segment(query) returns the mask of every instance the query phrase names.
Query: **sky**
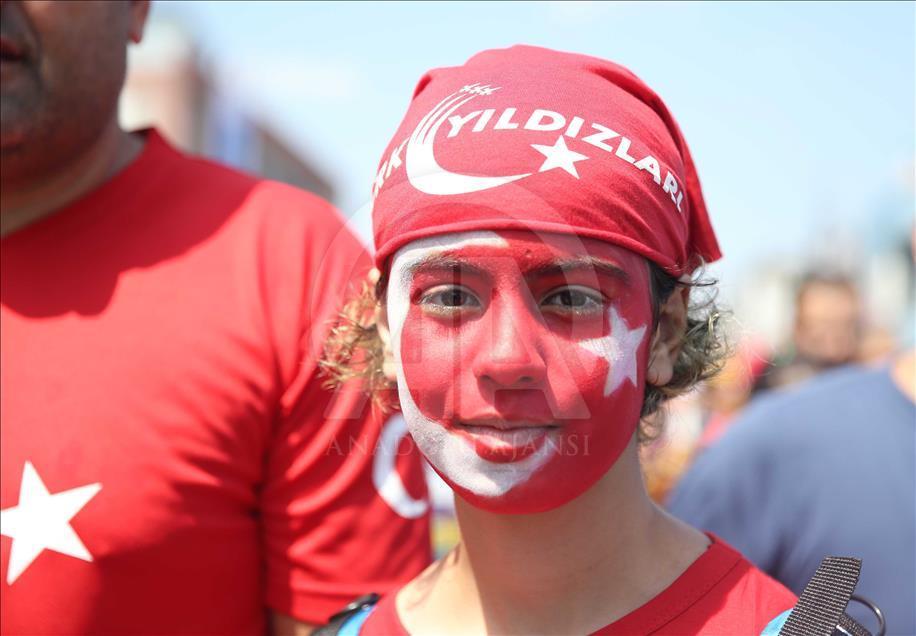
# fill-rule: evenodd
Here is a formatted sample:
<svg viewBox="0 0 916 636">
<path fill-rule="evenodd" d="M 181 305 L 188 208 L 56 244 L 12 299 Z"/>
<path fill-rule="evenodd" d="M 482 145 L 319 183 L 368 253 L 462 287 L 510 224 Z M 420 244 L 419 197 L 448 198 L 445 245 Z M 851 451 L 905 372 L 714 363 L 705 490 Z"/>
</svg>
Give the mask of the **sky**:
<svg viewBox="0 0 916 636">
<path fill-rule="evenodd" d="M 365 240 L 371 237 L 367 202 L 379 159 L 402 118 L 417 80 L 428 68 L 460 64 L 479 50 L 525 43 L 605 57 L 629 67 L 661 95 L 678 120 L 694 155 L 712 218 L 726 258 L 719 275 L 730 276 L 763 262 L 816 249 L 829 252 L 837 235 L 869 243 L 911 229 L 916 105 L 916 3 L 842 2 L 786 3 L 668 2 L 448 2 L 422 3 L 162 2 L 152 10 L 161 18 L 180 21 L 194 36 L 219 84 L 255 115 L 266 118 L 336 186 L 338 206 Z"/>
</svg>

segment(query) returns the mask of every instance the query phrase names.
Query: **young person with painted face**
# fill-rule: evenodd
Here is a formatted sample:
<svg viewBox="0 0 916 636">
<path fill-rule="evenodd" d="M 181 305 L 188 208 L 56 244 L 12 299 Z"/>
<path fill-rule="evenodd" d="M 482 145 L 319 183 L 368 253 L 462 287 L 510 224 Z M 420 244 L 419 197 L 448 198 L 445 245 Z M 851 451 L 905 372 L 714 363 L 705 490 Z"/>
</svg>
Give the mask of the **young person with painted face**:
<svg viewBox="0 0 916 636">
<path fill-rule="evenodd" d="M 529 47 L 482 52 L 460 67 L 436 69 L 421 78 L 406 116 L 383 157 L 373 189 L 377 279 L 371 304 L 378 304 L 375 323 L 341 324 L 324 364 L 340 377 L 363 373 L 374 387 L 395 381 L 403 415 L 413 439 L 439 475 L 455 490 L 460 546 L 406 586 L 347 619 L 347 634 L 759 634 L 773 618 L 792 607 L 795 597 L 722 542 L 674 519 L 653 504 L 645 492 L 637 455 L 641 418 L 712 371 L 717 357 L 715 321 L 688 311 L 691 273 L 720 256 L 691 157 L 678 127 L 659 97 L 629 71 L 605 60 Z M 356 301 L 344 313 L 359 322 L 369 311 Z"/>
</svg>

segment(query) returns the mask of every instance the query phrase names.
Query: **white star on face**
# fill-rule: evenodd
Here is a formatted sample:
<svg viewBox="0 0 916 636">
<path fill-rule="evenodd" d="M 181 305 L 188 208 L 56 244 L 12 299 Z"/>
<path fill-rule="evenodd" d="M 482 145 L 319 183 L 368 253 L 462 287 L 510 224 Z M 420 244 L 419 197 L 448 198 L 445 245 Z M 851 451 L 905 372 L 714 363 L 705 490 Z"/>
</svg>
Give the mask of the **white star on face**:
<svg viewBox="0 0 916 636">
<path fill-rule="evenodd" d="M 0 511 L 0 533 L 13 539 L 6 580 L 10 586 L 34 560 L 45 550 L 51 550 L 87 561 L 92 561 L 92 557 L 70 524 L 70 520 L 100 491 L 102 485 L 98 483 L 78 487 L 51 495 L 32 464 L 27 461 L 23 470 L 18 505 Z"/>
<path fill-rule="evenodd" d="M 550 146 L 537 144 L 530 144 L 533 148 L 546 157 L 538 172 L 543 172 L 557 167 L 561 168 L 578 179 L 579 177 L 575 166 L 575 162 L 585 160 L 589 158 L 588 156 L 569 150 L 566 144 L 564 137 L 560 135 L 554 145 Z"/>
<path fill-rule="evenodd" d="M 636 387 L 637 367 L 636 353 L 647 327 L 643 326 L 631 330 L 626 323 L 618 314 L 615 307 L 611 306 L 609 313 L 609 319 L 611 326 L 609 334 L 603 337 L 581 341 L 579 345 L 585 349 L 606 360 L 608 364 L 608 373 L 603 395 L 608 396 L 620 386 L 625 379 L 629 380 L 632 385 Z"/>
</svg>

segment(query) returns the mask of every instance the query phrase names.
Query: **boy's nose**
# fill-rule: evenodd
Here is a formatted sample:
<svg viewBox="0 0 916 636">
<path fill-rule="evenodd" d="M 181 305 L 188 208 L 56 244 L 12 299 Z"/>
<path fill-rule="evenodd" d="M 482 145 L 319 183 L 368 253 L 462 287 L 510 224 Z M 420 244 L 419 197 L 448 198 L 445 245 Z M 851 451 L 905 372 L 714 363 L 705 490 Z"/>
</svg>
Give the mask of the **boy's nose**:
<svg viewBox="0 0 916 636">
<path fill-rule="evenodd" d="M 491 331 L 490 338 L 483 338 L 483 345 L 474 358 L 474 372 L 479 381 L 491 383 L 496 388 L 531 388 L 540 384 L 545 378 L 546 364 L 536 345 L 535 336 L 530 327 L 526 328 L 531 319 L 524 315 L 516 308 L 492 307 L 493 315 L 490 324 Z"/>
</svg>

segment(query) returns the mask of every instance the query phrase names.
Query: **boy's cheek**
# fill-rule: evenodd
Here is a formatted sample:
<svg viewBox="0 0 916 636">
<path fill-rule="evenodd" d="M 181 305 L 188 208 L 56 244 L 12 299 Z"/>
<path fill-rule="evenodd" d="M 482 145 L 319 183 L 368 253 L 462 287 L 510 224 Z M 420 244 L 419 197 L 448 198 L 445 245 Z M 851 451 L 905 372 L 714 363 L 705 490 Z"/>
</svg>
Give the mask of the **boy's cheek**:
<svg viewBox="0 0 916 636">
<path fill-rule="evenodd" d="M 465 377 L 466 364 L 462 358 L 462 348 L 458 339 L 451 336 L 443 337 L 438 326 L 426 324 L 422 321 L 412 321 L 408 317 L 402 335 L 402 367 L 408 390 L 418 407 L 426 416 L 441 422 L 451 419 L 460 395 Z"/>
<path fill-rule="evenodd" d="M 604 377 L 602 365 L 592 357 L 586 354 L 582 349 L 567 342 L 562 342 L 554 351 L 548 365 L 548 388 L 556 404 L 558 419 L 579 420 L 592 417 L 596 398 L 602 397 Z"/>
</svg>

